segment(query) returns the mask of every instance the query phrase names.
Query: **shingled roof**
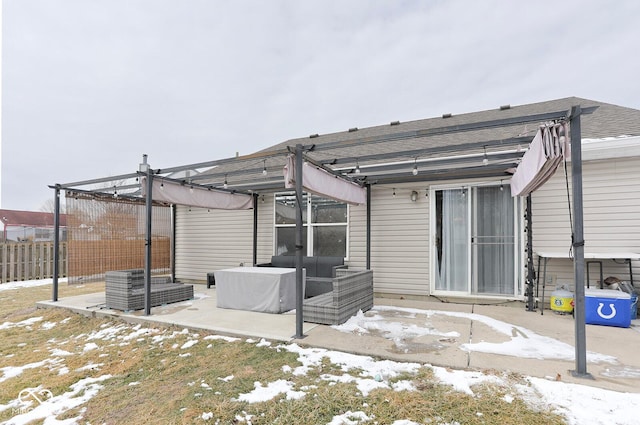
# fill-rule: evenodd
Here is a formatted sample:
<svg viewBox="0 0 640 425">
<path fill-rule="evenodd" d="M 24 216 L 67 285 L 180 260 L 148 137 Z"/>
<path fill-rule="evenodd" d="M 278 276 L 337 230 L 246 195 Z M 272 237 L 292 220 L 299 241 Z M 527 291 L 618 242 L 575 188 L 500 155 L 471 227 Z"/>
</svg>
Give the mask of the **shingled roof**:
<svg viewBox="0 0 640 425">
<path fill-rule="evenodd" d="M 156 171 L 156 178 L 179 180 L 187 184 L 241 191 L 280 190 L 284 188 L 283 168 L 288 150 L 300 144 L 306 147 L 305 156 L 307 160 L 365 184 L 413 182 L 479 178 L 510 178 L 540 125 L 548 120 L 567 118 L 573 106 L 579 106 L 586 113 L 581 116 L 581 139 L 598 139 L 640 135 L 640 110 L 610 104 L 576 97 L 560 99 L 517 106 L 506 105 L 489 110 L 460 114 L 445 114 L 439 117 L 405 122 L 391 122 L 384 125 L 304 137 L 287 140 L 249 155 L 175 167 Z M 65 189 L 74 188 L 91 183 L 104 182 L 106 178 L 74 184 L 60 185 Z M 188 177 L 176 178 L 178 174 L 185 175 L 186 170 L 194 170 Z M 130 184 L 127 189 L 138 190 L 138 184 Z M 137 177 L 135 173 L 117 178 Z M 109 195 L 104 189 L 93 189 L 93 193 L 102 191 Z M 198 174 L 199 168 L 208 170 Z M 139 196 L 139 192 L 132 192 L 132 196 Z"/>
<path fill-rule="evenodd" d="M 517 106 L 503 106 L 490 110 L 461 114 L 447 114 L 440 117 L 404 122 L 393 122 L 389 124 L 322 135 L 314 135 L 285 141 L 253 154 L 226 161 L 208 173 L 208 177 L 202 176 L 202 182 L 221 184 L 222 178 L 227 179 L 230 187 L 259 189 L 273 187 L 281 177 L 282 159 L 288 148 L 300 144 L 314 148 L 306 153 L 308 158 L 348 175 L 374 183 L 498 176 L 511 177 L 509 172 L 518 162 L 542 121 L 537 118 L 550 113 L 568 113 L 574 105 L 585 110 L 596 107 L 592 113 L 583 115 L 581 119 L 581 134 L 583 139 L 598 139 L 608 137 L 640 135 L 640 110 L 574 97 Z M 419 169 L 419 176 L 412 176 L 410 171 L 415 164 Z M 482 162 L 486 151 L 489 162 L 489 167 Z M 268 171 L 270 179 L 261 174 L 265 167 Z M 354 173 L 357 164 L 361 172 L 357 177 Z M 527 116 L 530 120 L 519 120 Z"/>
</svg>

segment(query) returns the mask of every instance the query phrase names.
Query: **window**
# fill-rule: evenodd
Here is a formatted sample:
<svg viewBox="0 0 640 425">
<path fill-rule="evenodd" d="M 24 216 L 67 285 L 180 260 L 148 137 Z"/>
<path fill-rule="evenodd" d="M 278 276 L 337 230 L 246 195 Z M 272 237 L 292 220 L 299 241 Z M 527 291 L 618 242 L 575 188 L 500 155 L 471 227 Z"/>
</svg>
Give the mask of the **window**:
<svg viewBox="0 0 640 425">
<path fill-rule="evenodd" d="M 302 198 L 303 244 L 306 248 L 306 255 L 327 256 L 338 256 L 347 257 L 347 247 L 348 209 L 347 204 L 332 200 L 323 198 L 316 195 L 304 193 Z M 281 193 L 275 195 L 275 255 L 295 255 L 295 228 L 297 205 L 295 193 Z"/>
</svg>

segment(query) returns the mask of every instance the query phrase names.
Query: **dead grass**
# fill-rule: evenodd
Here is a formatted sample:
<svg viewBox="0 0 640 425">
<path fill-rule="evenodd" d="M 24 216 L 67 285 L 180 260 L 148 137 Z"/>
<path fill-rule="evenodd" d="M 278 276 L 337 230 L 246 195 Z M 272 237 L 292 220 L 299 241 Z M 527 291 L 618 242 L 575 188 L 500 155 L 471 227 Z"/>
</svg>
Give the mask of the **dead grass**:
<svg viewBox="0 0 640 425">
<path fill-rule="evenodd" d="M 336 383 L 321 379 L 322 374 L 342 375 L 340 368 L 326 360 L 303 377 L 283 372 L 283 366 L 295 368 L 300 365 L 296 354 L 270 347 L 264 347 L 242 340 L 231 342 L 204 339 L 205 333 L 196 334 L 175 328 L 154 328 L 86 317 L 56 309 L 35 310 L 34 302 L 50 298 L 50 286 L 0 291 L 0 325 L 5 322 L 17 323 L 36 318 L 31 324 L 0 329 L 0 381 L 4 368 L 44 362 L 43 366 L 24 370 L 20 375 L 6 379 L 0 385 L 0 405 L 7 405 L 24 388 L 42 386 L 57 395 L 70 391 L 70 386 L 84 378 L 110 375 L 97 395 L 82 406 L 60 415 L 58 419 L 82 416 L 82 423 L 109 424 L 176 424 L 209 423 L 232 424 L 250 419 L 252 424 L 327 424 L 336 415 L 363 410 L 372 419 L 370 423 L 388 424 L 401 419 L 424 423 L 497 424 L 563 424 L 563 420 L 553 413 L 536 411 L 517 398 L 509 404 L 504 397 L 510 389 L 497 386 L 474 387 L 475 397 L 456 392 L 434 380 L 430 368 L 423 368 L 417 375 L 401 377 L 412 381 L 417 391 L 374 390 L 364 398 L 353 383 Z M 306 392 L 303 398 L 289 400 L 282 394 L 266 402 L 252 403 L 238 401 L 239 395 L 252 392 L 257 382 L 265 385 L 283 378 L 294 384 L 293 390 Z M 102 285 L 70 286 L 60 286 L 60 297 L 104 290 Z M 0 412 L 0 421 L 8 421 L 14 412 L 8 409 Z M 202 414 L 212 412 L 213 419 L 203 420 Z"/>
</svg>

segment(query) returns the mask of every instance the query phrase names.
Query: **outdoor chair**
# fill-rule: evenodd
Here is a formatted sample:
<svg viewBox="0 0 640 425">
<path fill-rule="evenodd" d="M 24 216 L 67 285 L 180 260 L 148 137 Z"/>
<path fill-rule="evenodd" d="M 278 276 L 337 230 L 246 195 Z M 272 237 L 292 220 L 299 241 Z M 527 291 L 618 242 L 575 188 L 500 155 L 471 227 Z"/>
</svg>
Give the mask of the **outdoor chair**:
<svg viewBox="0 0 640 425">
<path fill-rule="evenodd" d="M 340 269 L 336 269 L 336 277 L 332 279 L 332 291 L 303 300 L 303 321 L 331 325 L 342 324 L 359 311 L 367 311 L 373 307 L 373 270 Z"/>
<path fill-rule="evenodd" d="M 124 311 L 142 310 L 145 306 L 144 269 L 132 269 L 130 270 L 110 271 L 106 272 L 105 280 L 106 292 L 106 308 Z M 193 299 L 194 295 L 193 289 L 193 285 L 187 285 L 180 283 L 172 283 L 170 277 L 151 277 L 151 307 Z"/>
</svg>

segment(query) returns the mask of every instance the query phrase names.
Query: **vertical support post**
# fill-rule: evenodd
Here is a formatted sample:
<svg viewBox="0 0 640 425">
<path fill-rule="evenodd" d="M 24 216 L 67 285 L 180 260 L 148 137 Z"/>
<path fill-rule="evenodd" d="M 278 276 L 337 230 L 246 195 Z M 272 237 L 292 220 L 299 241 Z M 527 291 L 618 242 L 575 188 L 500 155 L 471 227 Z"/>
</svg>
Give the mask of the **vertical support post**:
<svg viewBox="0 0 640 425">
<path fill-rule="evenodd" d="M 149 166 L 146 171 L 147 178 L 146 205 L 146 229 L 145 252 L 145 294 L 144 298 L 145 304 L 145 315 L 148 316 L 151 314 L 151 275 L 152 253 L 152 202 L 153 180 L 153 174 L 151 169 Z"/>
<path fill-rule="evenodd" d="M 170 250 L 170 265 L 171 281 L 175 283 L 176 275 L 176 266 L 175 262 L 176 254 L 176 242 L 175 244 L 176 236 L 177 210 L 176 204 L 171 204 L 171 227 Z"/>
<path fill-rule="evenodd" d="M 257 243 L 258 235 L 257 237 L 258 227 L 258 212 L 259 196 L 256 192 L 253 195 L 253 253 L 252 264 L 255 266 L 257 263 Z"/>
<path fill-rule="evenodd" d="M 571 373 L 577 377 L 592 377 L 587 371 L 586 360 L 586 336 L 585 291 L 584 287 L 585 281 L 584 245 L 582 171 L 581 134 L 581 109 L 579 105 L 572 107 L 570 117 L 571 149 L 571 168 L 572 180 L 573 214 L 574 219 L 572 240 L 574 261 L 575 313 L 575 370 Z"/>
<path fill-rule="evenodd" d="M 304 287 L 303 276 L 303 251 L 304 247 L 302 234 L 303 230 L 303 220 L 302 216 L 303 206 L 303 187 L 302 183 L 303 177 L 303 156 L 302 158 L 303 146 L 297 143 L 295 150 L 295 185 L 297 205 L 296 212 L 296 234 L 295 238 L 296 260 L 296 329 L 295 338 L 299 339 L 304 337 L 303 330 L 303 292 Z"/>
<path fill-rule="evenodd" d="M 527 306 L 527 311 L 534 311 L 535 309 L 533 285 L 536 278 L 536 273 L 533 264 L 533 243 L 532 220 L 532 203 L 531 194 L 528 194 L 526 200 L 526 222 L 527 244 L 527 273 L 526 284 Z"/>
<path fill-rule="evenodd" d="M 369 270 L 371 269 L 371 185 L 367 183 L 366 188 L 367 205 L 366 208 L 366 269 Z"/>
<path fill-rule="evenodd" d="M 60 255 L 59 251 L 60 215 L 60 186 L 56 184 L 54 189 L 55 193 L 54 198 L 54 238 L 53 269 L 53 276 L 52 299 L 53 303 L 58 301 L 58 288 L 59 266 Z"/>
</svg>

